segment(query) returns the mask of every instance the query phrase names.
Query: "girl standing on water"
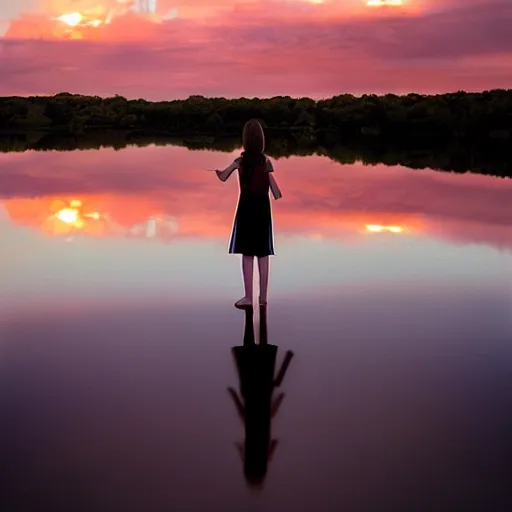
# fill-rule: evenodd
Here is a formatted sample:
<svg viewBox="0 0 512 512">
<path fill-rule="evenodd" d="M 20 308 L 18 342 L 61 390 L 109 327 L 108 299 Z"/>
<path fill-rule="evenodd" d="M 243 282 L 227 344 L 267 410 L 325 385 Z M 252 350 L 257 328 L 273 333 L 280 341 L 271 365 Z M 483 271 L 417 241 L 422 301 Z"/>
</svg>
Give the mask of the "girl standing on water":
<svg viewBox="0 0 512 512">
<path fill-rule="evenodd" d="M 269 188 L 276 200 L 283 197 L 272 174 L 273 170 L 272 164 L 268 157 L 264 154 L 265 140 L 263 129 L 259 122 L 255 120 L 250 120 L 244 126 L 242 140 L 244 151 L 231 165 L 222 171 L 216 170 L 216 174 L 221 181 L 225 182 L 234 171 L 238 169 L 240 192 L 238 204 L 229 246 L 229 254 L 242 254 L 242 266 L 245 296 L 235 303 L 235 307 L 242 309 L 253 306 L 253 274 L 254 258 L 258 258 L 259 280 L 260 286 L 259 305 L 264 307 L 267 303 L 268 280 L 269 274 L 269 256 L 274 254 L 272 218 L 269 194 Z"/>
</svg>

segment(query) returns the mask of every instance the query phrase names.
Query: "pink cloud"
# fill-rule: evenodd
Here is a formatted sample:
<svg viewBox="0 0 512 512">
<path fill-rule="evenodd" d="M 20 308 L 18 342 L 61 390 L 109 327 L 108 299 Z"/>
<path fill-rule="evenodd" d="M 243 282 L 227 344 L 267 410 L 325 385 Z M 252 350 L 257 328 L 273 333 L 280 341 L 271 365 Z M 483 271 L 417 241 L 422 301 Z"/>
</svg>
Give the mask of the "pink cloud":
<svg viewBox="0 0 512 512">
<path fill-rule="evenodd" d="M 0 95 L 54 94 L 61 91 L 105 95 L 121 94 L 131 98 L 144 97 L 155 100 L 189 96 L 195 94 L 233 96 L 250 95 L 267 96 L 283 94 L 319 97 L 343 93 L 425 92 L 432 93 L 463 89 L 473 91 L 494 88 L 508 88 L 512 82 L 512 69 L 508 64 L 512 55 L 512 3 L 502 0 L 494 0 L 411 13 L 340 16 L 331 3 L 318 10 L 315 5 L 302 2 L 277 2 L 265 1 L 235 4 L 227 1 L 223 3 L 212 3 L 204 19 L 190 17 L 155 23 L 130 15 L 116 19 L 112 24 L 94 32 L 94 40 L 70 41 L 55 41 L 0 39 L 0 66 L 3 72 Z M 200 2 L 188 4 L 192 12 L 208 9 Z M 24 31 L 20 20 L 19 34 L 29 34 L 31 29 Z M 486 61 L 486 72 L 482 73 L 482 60 Z"/>
</svg>

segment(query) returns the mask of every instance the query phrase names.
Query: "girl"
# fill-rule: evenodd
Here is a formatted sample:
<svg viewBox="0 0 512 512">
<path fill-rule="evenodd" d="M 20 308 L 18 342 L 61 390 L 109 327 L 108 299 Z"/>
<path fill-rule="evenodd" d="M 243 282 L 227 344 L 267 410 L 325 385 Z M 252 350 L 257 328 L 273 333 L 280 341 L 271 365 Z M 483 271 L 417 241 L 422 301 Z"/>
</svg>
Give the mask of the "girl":
<svg viewBox="0 0 512 512">
<path fill-rule="evenodd" d="M 259 305 L 263 306 L 267 305 L 267 298 L 269 267 L 269 256 L 274 254 L 272 218 L 269 194 L 269 188 L 276 200 L 283 197 L 272 174 L 273 170 L 272 163 L 264 153 L 265 141 L 263 129 L 259 122 L 251 120 L 244 125 L 242 140 L 244 150 L 241 157 L 237 158 L 231 165 L 222 171 L 216 170 L 217 176 L 224 183 L 234 171 L 238 168 L 240 194 L 229 247 L 229 254 L 242 254 L 242 267 L 245 293 L 244 297 L 235 303 L 235 307 L 242 309 L 252 306 L 253 298 L 253 272 L 254 258 L 258 257 L 259 278 L 260 286 Z"/>
</svg>

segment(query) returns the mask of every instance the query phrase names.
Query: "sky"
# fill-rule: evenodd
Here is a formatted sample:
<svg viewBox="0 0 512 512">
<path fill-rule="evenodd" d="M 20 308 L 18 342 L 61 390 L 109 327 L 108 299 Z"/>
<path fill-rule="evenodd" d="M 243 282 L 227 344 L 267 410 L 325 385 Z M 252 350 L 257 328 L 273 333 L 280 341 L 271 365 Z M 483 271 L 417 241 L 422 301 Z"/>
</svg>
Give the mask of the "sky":
<svg viewBox="0 0 512 512">
<path fill-rule="evenodd" d="M 512 3 L 508 0 L 275 0 L 157 0 L 155 11 L 149 14 L 138 12 L 133 0 L 20 0 L 0 4 L 0 95 L 29 95 L 65 92 L 163 100 L 187 97 L 194 94 L 229 97 L 286 95 L 319 98 L 344 93 L 438 93 L 461 90 L 474 91 L 510 87 L 512 77 Z"/>
</svg>

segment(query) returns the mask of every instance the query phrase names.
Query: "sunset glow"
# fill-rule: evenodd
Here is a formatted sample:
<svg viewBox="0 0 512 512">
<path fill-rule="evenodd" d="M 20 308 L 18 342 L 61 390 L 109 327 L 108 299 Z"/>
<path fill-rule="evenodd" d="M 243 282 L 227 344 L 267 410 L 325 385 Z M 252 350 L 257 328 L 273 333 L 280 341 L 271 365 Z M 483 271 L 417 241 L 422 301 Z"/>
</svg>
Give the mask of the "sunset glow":
<svg viewBox="0 0 512 512">
<path fill-rule="evenodd" d="M 75 13 L 67 14 L 61 16 L 56 18 L 56 21 L 60 21 L 72 27 L 74 27 L 80 24 L 83 19 L 83 17 L 80 13 L 76 12 Z"/>
<path fill-rule="evenodd" d="M 64 208 L 55 214 L 55 217 L 65 223 L 70 224 L 76 224 L 79 219 L 79 212 L 75 209 L 68 208 Z M 81 225 L 83 225 L 83 221 L 81 221 Z"/>
<path fill-rule="evenodd" d="M 512 18 L 512 3 L 501 0 L 475 0 L 463 3 L 454 0 L 67 0 L 19 0 L 15 3 L 2 1 L 0 8 L 0 67 L 3 79 L 0 83 L 0 96 L 50 94 L 62 92 L 107 96 L 121 95 L 131 99 L 165 100 L 196 95 L 234 97 L 304 96 L 322 98 L 340 94 L 439 93 L 461 90 L 474 91 L 509 87 L 512 82 L 512 34 L 506 21 Z"/>
<path fill-rule="evenodd" d="M 90 32 L 91 29 L 96 29 L 102 26 L 109 25 L 114 19 L 123 17 L 127 15 L 132 2 L 117 0 L 115 5 L 111 5 L 107 2 L 91 6 L 81 11 L 72 12 L 63 14 L 52 20 L 66 26 L 64 31 L 59 30 L 59 27 L 55 27 L 51 32 L 52 36 L 57 39 L 63 38 L 64 39 L 96 39 L 101 36 L 94 32 Z M 48 22 L 42 19 L 41 24 Z"/>
<path fill-rule="evenodd" d="M 120 194 L 84 196 L 84 201 L 48 196 L 35 199 L 14 198 L 2 202 L 13 225 L 23 226 L 40 231 L 49 236 L 66 238 L 78 235 L 97 238 L 133 238 L 169 243 L 181 238 L 214 239 L 224 245 L 232 227 L 232 213 L 230 209 L 218 204 L 217 199 L 206 194 L 197 199 L 195 185 L 191 184 L 190 189 L 180 195 L 181 201 L 175 196 L 161 197 L 148 195 L 126 196 Z M 374 211 L 370 207 L 369 211 L 334 210 L 329 208 L 309 210 L 306 206 L 276 211 L 276 229 L 278 234 L 287 237 L 295 235 L 317 241 L 336 240 L 347 243 L 367 234 L 377 235 L 387 233 L 394 235 L 406 235 L 447 238 L 472 242 L 484 240 L 488 243 L 512 248 L 512 232 L 510 227 L 489 229 L 484 220 L 477 217 L 461 220 L 438 217 L 436 206 L 427 204 L 423 207 L 432 214 L 432 218 L 420 217 L 410 213 Z M 296 194 L 302 188 L 301 179 L 296 179 L 285 184 L 290 193 L 300 205 L 305 198 Z M 390 224 L 374 224 L 368 221 L 373 218 L 389 219 Z M 110 214 L 100 214 L 96 209 L 97 206 Z M 163 204 L 173 204 L 166 213 Z M 202 204 L 201 210 L 195 207 L 198 201 Z M 421 195 L 417 194 L 416 200 L 421 203 Z"/>
<path fill-rule="evenodd" d="M 171 215 L 167 214 L 153 201 L 142 198 L 127 199 L 121 196 L 85 195 L 80 199 L 69 200 L 67 197 L 49 196 L 30 199 L 9 200 L 5 204 L 10 216 L 22 225 L 38 230 L 49 236 L 66 237 L 73 235 L 79 235 L 93 237 L 117 237 L 153 239 L 163 241 L 171 241 L 180 230 L 179 222 Z M 191 226 L 189 230 L 197 229 Z M 202 218 L 200 222 L 205 222 Z"/>
<path fill-rule="evenodd" d="M 366 230 L 370 232 L 375 233 L 389 232 L 397 234 L 399 233 L 403 233 L 406 229 L 402 226 L 385 226 L 381 225 L 367 224 L 366 226 Z"/>
<path fill-rule="evenodd" d="M 405 0 L 368 0 L 367 2 L 367 6 L 372 7 L 379 7 L 390 6 L 397 7 L 402 6 L 405 4 Z"/>
<path fill-rule="evenodd" d="M 33 227 L 55 236 L 66 235 L 72 231 L 94 236 L 134 236 L 168 240 L 177 233 L 176 222 L 165 222 L 156 203 L 148 209 L 144 207 L 144 201 L 134 198 L 91 196 L 85 202 L 51 197 L 34 200 L 23 200 L 5 203 L 14 221 L 20 214 Z M 307 220 L 308 212 L 295 212 L 291 215 L 283 213 L 281 220 L 282 227 L 291 233 L 295 232 L 299 226 L 303 226 L 307 235 L 313 239 L 340 236 L 342 232 L 357 235 L 360 230 L 359 226 L 364 225 L 367 232 L 376 233 L 388 232 L 398 234 L 405 232 L 405 227 L 400 225 L 381 225 L 364 223 L 366 219 L 375 215 L 370 212 L 366 214 L 359 212 L 325 212 Z M 183 212 L 180 220 L 181 234 L 186 235 L 224 237 L 230 230 L 231 224 L 229 212 L 223 212 L 222 218 L 217 218 L 218 226 L 211 222 L 212 215 L 205 211 L 198 211 L 191 207 L 187 212 Z M 96 204 L 100 204 L 110 209 L 114 208 L 114 214 L 102 215 L 91 207 Z M 410 216 L 409 221 L 416 224 L 416 229 L 420 232 L 420 224 Z M 391 219 L 397 214 L 380 214 Z M 133 212 L 129 219 L 124 215 L 127 211 Z M 17 207 L 22 209 L 16 215 Z M 55 218 L 59 223 L 52 222 Z M 323 232 L 318 231 L 323 226 Z M 29 218 L 26 214 L 31 211 Z"/>
<path fill-rule="evenodd" d="M 100 213 L 85 207 L 82 201 L 75 199 L 71 200 L 65 207 L 60 207 L 66 203 L 65 199 L 52 199 L 48 207 L 51 213 L 42 227 L 47 231 L 57 235 L 66 233 L 72 230 L 82 230 L 87 227 L 91 228 L 90 221 L 99 221 L 101 217 Z M 61 223 L 65 225 L 65 227 L 51 221 L 56 218 Z"/>
</svg>

